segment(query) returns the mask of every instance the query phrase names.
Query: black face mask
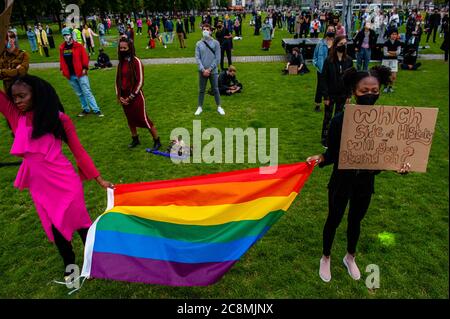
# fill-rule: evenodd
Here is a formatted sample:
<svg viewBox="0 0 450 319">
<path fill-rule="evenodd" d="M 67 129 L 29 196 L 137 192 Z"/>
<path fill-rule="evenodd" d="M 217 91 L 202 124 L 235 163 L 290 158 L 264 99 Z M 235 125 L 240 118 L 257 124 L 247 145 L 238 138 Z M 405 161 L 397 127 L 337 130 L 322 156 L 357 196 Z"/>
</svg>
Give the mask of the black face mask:
<svg viewBox="0 0 450 319">
<path fill-rule="evenodd" d="M 337 52 L 344 53 L 346 50 L 346 45 L 341 45 L 343 46 L 337 46 L 336 49 Z"/>
<path fill-rule="evenodd" d="M 355 96 L 356 99 L 356 103 L 359 105 L 374 105 L 378 98 L 379 98 L 379 94 L 366 94 L 359 96 Z"/>
<path fill-rule="evenodd" d="M 121 59 L 125 59 L 129 57 L 130 55 L 130 50 L 126 51 L 120 51 L 119 54 L 119 58 Z"/>
<path fill-rule="evenodd" d="M 334 32 L 327 32 L 326 35 L 327 37 L 334 38 L 335 34 Z"/>
</svg>

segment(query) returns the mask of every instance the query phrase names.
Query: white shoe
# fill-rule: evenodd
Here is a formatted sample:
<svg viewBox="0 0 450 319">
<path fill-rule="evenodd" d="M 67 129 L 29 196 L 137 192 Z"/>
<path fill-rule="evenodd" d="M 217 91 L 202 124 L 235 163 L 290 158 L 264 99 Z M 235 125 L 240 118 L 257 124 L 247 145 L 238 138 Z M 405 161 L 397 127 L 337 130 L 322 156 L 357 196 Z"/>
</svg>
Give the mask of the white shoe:
<svg viewBox="0 0 450 319">
<path fill-rule="evenodd" d="M 354 257 L 350 255 L 350 260 L 347 260 L 347 256 L 349 256 L 348 254 L 343 258 L 343 262 L 347 269 L 350 276 L 355 280 L 359 280 L 361 276 L 360 273 L 360 271 L 357 265 L 356 264 L 355 259 Z"/>
<path fill-rule="evenodd" d="M 225 115 L 225 112 L 222 107 L 219 106 L 217 109 L 218 113 L 221 115 Z"/>
<path fill-rule="evenodd" d="M 201 114 L 202 112 L 202 107 L 198 107 L 195 113 L 193 114 L 197 116 Z"/>
<path fill-rule="evenodd" d="M 325 282 L 330 282 L 331 278 L 331 276 L 330 265 L 331 261 L 329 257 L 327 262 L 323 256 L 320 260 L 320 264 L 319 273 L 320 278 Z"/>
</svg>

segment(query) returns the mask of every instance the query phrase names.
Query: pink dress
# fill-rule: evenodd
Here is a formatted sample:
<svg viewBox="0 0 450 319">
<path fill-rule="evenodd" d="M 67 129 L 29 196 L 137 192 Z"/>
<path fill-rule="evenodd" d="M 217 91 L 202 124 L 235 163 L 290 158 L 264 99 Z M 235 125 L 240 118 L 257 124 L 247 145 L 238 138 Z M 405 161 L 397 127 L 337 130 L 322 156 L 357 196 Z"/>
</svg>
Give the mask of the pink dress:
<svg viewBox="0 0 450 319">
<path fill-rule="evenodd" d="M 28 188 L 45 232 L 50 241 L 54 242 L 52 230 L 52 224 L 63 235 L 65 239 L 71 241 L 73 232 L 79 229 L 90 227 L 91 221 L 85 205 L 83 188 L 81 179 L 90 179 L 100 176 L 89 156 L 84 149 L 78 139 L 72 122 L 66 114 L 60 113 L 60 119 L 63 124 L 68 140 L 68 145 L 75 157 L 80 171 L 81 178 L 77 175 L 72 164 L 62 153 L 62 140 L 57 138 L 52 134 L 47 134 L 36 139 L 31 138 L 33 112 L 20 113 L 3 92 L 0 92 L 0 112 L 4 114 L 11 126 L 15 136 L 10 154 L 24 158 L 13 186 L 22 190 Z"/>
</svg>

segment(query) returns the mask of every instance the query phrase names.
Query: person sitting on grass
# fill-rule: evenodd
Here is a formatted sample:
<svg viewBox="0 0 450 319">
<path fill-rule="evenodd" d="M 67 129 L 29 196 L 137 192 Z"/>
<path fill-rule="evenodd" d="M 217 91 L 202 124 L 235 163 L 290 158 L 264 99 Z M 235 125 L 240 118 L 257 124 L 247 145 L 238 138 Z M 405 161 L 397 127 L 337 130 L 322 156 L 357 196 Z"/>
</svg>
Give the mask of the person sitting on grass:
<svg viewBox="0 0 450 319">
<path fill-rule="evenodd" d="M 407 45 L 404 50 L 404 56 L 403 61 L 401 65 L 401 69 L 404 70 L 416 70 L 421 66 L 421 62 L 417 63 L 417 51 L 416 46 L 412 45 Z"/>
<path fill-rule="evenodd" d="M 306 66 L 303 56 L 298 47 L 294 47 L 292 50 L 292 53 L 289 58 L 289 61 L 283 71 L 283 75 L 285 75 L 289 73 L 289 67 L 292 66 L 297 66 L 297 69 L 298 73 L 296 74 L 300 74 L 302 75 L 309 72 L 308 68 Z"/>
<path fill-rule="evenodd" d="M 99 55 L 97 59 L 97 63 L 93 64 L 95 65 L 95 69 L 101 68 L 102 69 L 107 68 L 111 68 L 112 66 L 112 62 L 111 64 L 109 56 L 105 53 L 103 48 L 102 47 L 99 51 Z"/>
<path fill-rule="evenodd" d="M 231 95 L 237 93 L 241 93 L 243 87 L 241 83 L 236 79 L 236 69 L 232 64 L 227 70 L 223 70 L 219 75 L 218 82 L 219 90 L 221 95 Z"/>
</svg>

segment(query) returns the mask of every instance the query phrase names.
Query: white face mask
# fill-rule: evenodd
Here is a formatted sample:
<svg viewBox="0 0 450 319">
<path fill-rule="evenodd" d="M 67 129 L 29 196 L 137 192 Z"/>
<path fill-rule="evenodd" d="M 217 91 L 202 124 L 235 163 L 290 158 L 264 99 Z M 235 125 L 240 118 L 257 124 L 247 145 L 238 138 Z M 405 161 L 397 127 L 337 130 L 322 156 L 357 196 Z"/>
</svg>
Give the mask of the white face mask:
<svg viewBox="0 0 450 319">
<path fill-rule="evenodd" d="M 210 32 L 207 30 L 203 30 L 202 34 L 204 38 L 209 38 L 210 36 Z"/>
<path fill-rule="evenodd" d="M 69 44 L 71 42 L 72 38 L 70 35 L 64 35 L 64 38 L 65 42 Z"/>
</svg>

